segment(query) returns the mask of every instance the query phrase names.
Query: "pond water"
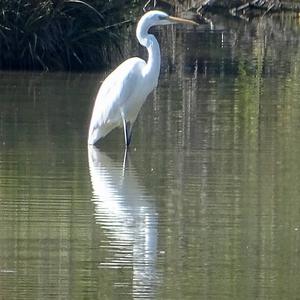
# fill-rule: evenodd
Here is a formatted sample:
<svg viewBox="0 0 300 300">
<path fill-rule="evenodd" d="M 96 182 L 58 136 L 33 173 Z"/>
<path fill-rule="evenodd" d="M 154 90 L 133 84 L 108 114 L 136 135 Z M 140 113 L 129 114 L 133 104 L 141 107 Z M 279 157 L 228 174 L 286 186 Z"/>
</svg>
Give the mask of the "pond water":
<svg viewBox="0 0 300 300">
<path fill-rule="evenodd" d="M 300 74 L 299 19 L 278 17 L 259 22 L 221 21 L 213 28 L 203 26 L 198 28 L 170 27 L 155 31 L 162 47 L 162 70 L 158 87 L 143 107 L 135 126 L 131 148 L 125 158 L 122 129 L 113 131 L 98 148 L 88 147 L 86 142 L 89 119 L 99 84 L 107 74 L 24 73 L 0 72 L 0 299 L 272 299 L 299 299 L 300 289 Z M 144 51 L 137 48 L 133 37 L 127 45 L 127 51 L 144 55 Z"/>
</svg>

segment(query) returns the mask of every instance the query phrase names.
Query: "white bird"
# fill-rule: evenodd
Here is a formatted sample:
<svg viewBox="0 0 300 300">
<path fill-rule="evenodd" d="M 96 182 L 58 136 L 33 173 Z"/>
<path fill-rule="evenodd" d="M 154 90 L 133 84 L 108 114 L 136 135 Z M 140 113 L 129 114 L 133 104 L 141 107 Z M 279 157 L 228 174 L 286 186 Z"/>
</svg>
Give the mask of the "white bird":
<svg viewBox="0 0 300 300">
<path fill-rule="evenodd" d="M 129 58 L 120 65 L 105 79 L 100 88 L 97 96 L 95 102 L 89 129 L 88 144 L 94 144 L 100 139 L 106 136 L 114 128 L 123 126 L 125 139 L 125 145 L 128 147 L 130 143 L 132 134 L 132 127 L 142 106 L 150 92 L 157 86 L 161 61 L 159 44 L 154 35 L 148 33 L 149 28 L 156 25 L 165 25 L 179 23 L 198 25 L 198 24 L 190 20 L 174 17 L 160 11 L 153 10 L 144 14 L 138 23 L 136 31 L 136 35 L 138 40 L 141 45 L 147 48 L 148 52 L 148 62 L 138 57 Z"/>
</svg>

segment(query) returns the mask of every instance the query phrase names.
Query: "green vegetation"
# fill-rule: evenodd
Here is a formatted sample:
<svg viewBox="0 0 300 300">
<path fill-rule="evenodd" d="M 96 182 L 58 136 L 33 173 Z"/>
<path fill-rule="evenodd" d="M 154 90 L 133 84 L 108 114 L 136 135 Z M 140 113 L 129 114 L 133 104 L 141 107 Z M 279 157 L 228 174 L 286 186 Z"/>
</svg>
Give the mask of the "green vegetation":
<svg viewBox="0 0 300 300">
<path fill-rule="evenodd" d="M 77 0 L 2 0 L 0 3 L 0 69 L 68 70 L 85 69 L 96 69 L 110 62 L 112 50 L 118 49 L 117 36 L 118 25 L 121 21 L 117 14 L 111 14 L 112 8 L 108 1 L 100 0 L 96 1 L 92 4 Z"/>
</svg>

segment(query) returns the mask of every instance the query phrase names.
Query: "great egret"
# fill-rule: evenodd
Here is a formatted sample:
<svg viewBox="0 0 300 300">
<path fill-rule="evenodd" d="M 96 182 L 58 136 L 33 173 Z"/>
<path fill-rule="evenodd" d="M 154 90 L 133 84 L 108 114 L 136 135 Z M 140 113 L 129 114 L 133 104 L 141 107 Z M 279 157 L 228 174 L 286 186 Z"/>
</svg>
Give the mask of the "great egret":
<svg viewBox="0 0 300 300">
<path fill-rule="evenodd" d="M 89 130 L 88 144 L 94 144 L 100 139 L 106 136 L 114 128 L 123 126 L 125 139 L 125 145 L 128 147 L 130 143 L 132 134 L 132 127 L 142 106 L 150 92 L 157 86 L 160 69 L 161 58 L 160 57 L 160 47 L 154 35 L 148 33 L 149 28 L 156 25 L 164 25 L 181 23 L 196 25 L 198 24 L 190 20 L 170 16 L 162 11 L 153 10 L 144 14 L 138 23 L 136 31 L 136 35 L 138 40 L 141 45 L 147 48 L 148 52 L 148 61 L 146 62 L 142 59 L 138 57 L 129 58 L 120 65 L 105 79 L 100 88 L 95 102 Z"/>
</svg>

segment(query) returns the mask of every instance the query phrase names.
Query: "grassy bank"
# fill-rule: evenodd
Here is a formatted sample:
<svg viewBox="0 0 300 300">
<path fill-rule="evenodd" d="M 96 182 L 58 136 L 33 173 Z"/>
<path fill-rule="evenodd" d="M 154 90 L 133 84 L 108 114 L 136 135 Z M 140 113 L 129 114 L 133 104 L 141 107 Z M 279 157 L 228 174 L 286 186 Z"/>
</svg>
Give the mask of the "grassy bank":
<svg viewBox="0 0 300 300">
<path fill-rule="evenodd" d="M 118 13 L 111 13 L 114 9 L 109 1 L 103 0 L 97 0 L 87 2 L 76 0 L 0 0 L 0 69 L 61 70 L 81 70 L 98 69 L 107 64 L 118 47 L 118 25 L 123 21 Z M 113 1 L 121 5 L 125 1 Z"/>
</svg>

